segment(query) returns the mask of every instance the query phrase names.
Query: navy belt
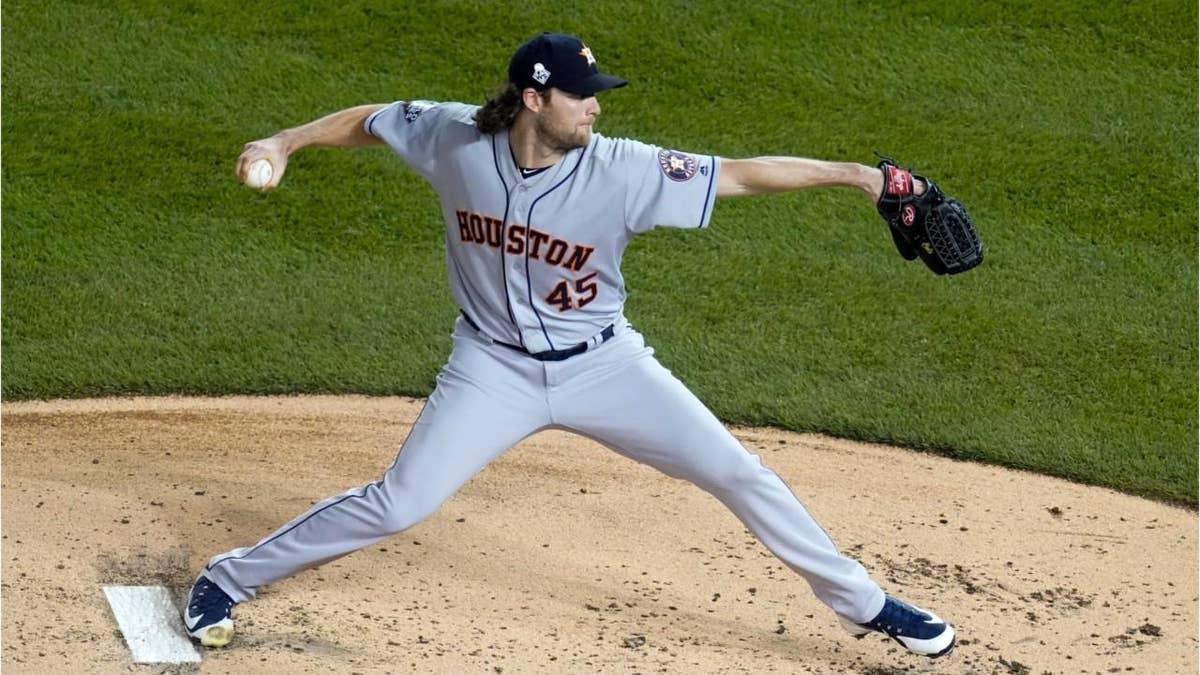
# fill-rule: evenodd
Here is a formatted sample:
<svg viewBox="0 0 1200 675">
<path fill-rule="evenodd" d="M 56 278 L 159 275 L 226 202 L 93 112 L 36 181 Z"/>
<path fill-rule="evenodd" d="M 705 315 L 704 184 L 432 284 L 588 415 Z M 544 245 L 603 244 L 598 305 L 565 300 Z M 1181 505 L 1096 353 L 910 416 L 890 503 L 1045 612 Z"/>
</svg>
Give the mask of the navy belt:
<svg viewBox="0 0 1200 675">
<path fill-rule="evenodd" d="M 614 325 L 610 324 L 597 335 L 586 341 L 565 349 L 544 351 L 535 353 L 529 351 L 523 347 L 507 343 L 491 338 L 486 338 L 497 345 L 517 351 L 538 361 L 561 361 L 585 352 L 592 347 L 603 343 L 614 337 L 615 333 Z M 472 328 L 485 337 L 480 328 L 465 311 L 460 310 L 463 317 Z"/>
</svg>

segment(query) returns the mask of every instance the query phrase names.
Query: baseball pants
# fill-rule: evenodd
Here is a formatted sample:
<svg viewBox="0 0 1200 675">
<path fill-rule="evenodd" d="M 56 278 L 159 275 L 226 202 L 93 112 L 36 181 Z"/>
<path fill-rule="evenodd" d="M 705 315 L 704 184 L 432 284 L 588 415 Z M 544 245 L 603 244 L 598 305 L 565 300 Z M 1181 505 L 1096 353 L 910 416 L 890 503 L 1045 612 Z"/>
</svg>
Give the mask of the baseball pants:
<svg viewBox="0 0 1200 675">
<path fill-rule="evenodd" d="M 885 595 L 857 561 L 844 557 L 779 476 L 746 450 L 708 409 L 656 359 L 638 331 L 620 324 L 614 339 L 560 362 L 543 362 L 493 342 L 459 319 L 453 334 L 453 350 L 428 401 L 383 479 L 322 501 L 253 546 L 214 556 L 203 573 L 239 603 L 253 598 L 257 588 L 363 548 L 420 523 L 495 458 L 526 437 L 545 429 L 563 429 L 594 439 L 622 455 L 699 486 L 727 506 L 770 551 L 808 582 L 817 597 L 840 615 L 857 622 L 870 621 L 883 607 Z"/>
</svg>

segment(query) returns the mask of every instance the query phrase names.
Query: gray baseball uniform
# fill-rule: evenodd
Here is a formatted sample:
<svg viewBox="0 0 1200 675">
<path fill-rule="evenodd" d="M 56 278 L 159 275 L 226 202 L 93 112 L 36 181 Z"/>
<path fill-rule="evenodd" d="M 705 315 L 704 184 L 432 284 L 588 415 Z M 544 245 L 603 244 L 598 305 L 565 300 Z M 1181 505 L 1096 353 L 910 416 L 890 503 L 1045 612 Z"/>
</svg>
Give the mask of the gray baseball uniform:
<svg viewBox="0 0 1200 675">
<path fill-rule="evenodd" d="M 857 562 L 844 557 L 780 478 L 738 442 L 712 413 L 662 365 L 622 313 L 626 292 L 619 264 L 631 237 L 659 226 L 705 228 L 712 214 L 721 160 L 593 134 L 587 146 L 567 152 L 553 168 L 525 177 L 509 150 L 508 132 L 482 134 L 472 122 L 477 107 L 453 103 L 397 102 L 366 119 L 365 130 L 383 141 L 436 189 L 442 206 L 449 283 L 462 314 L 452 332 L 453 350 L 429 399 L 397 457 L 380 480 L 321 502 L 255 545 L 213 557 L 203 573 L 239 603 L 253 597 L 258 587 L 370 545 L 421 522 L 493 459 L 524 438 L 545 428 L 565 429 L 596 440 L 620 454 L 696 484 L 726 505 L 775 555 L 809 582 L 817 597 L 845 618 L 862 623 L 878 615 L 886 596 Z"/>
</svg>

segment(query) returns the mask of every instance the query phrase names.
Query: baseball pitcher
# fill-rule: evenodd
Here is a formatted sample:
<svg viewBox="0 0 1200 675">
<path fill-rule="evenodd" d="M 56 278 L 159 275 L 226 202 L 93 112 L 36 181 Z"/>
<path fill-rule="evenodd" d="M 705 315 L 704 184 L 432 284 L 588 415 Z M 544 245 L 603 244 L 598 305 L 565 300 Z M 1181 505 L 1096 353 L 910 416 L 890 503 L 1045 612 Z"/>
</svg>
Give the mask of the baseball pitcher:
<svg viewBox="0 0 1200 675">
<path fill-rule="evenodd" d="M 252 546 L 215 555 L 201 571 L 184 612 L 188 632 L 207 646 L 224 646 L 233 634 L 232 607 L 255 597 L 258 588 L 365 547 L 420 523 L 503 451 L 543 429 L 564 429 L 596 440 L 624 456 L 695 484 L 727 506 L 772 553 L 803 578 L 853 635 L 884 632 L 913 653 L 935 657 L 948 653 L 955 644 L 955 629 L 934 614 L 887 595 L 859 563 L 844 556 L 778 475 L 740 444 L 707 407 L 655 359 L 653 350 L 622 314 L 626 291 L 619 263 L 632 238 L 657 227 L 706 228 L 720 198 L 822 187 L 857 188 L 877 206 L 905 259 L 919 257 L 937 274 L 957 273 L 980 264 L 983 250 L 964 208 L 930 182 L 886 160 L 875 166 L 785 157 L 731 159 L 602 136 L 593 129 L 602 109 L 596 95 L 628 83 L 598 69 L 595 53 L 576 37 L 544 32 L 520 46 L 510 59 L 507 85 L 482 106 L 413 100 L 351 108 L 246 145 L 235 170 L 244 182 L 253 162 L 270 162 L 268 190 L 279 186 L 291 154 L 305 147 L 386 145 L 436 189 L 442 214 L 448 279 L 460 313 L 452 332 L 453 347 L 431 395 L 394 461 L 379 480 L 322 501 Z"/>
</svg>

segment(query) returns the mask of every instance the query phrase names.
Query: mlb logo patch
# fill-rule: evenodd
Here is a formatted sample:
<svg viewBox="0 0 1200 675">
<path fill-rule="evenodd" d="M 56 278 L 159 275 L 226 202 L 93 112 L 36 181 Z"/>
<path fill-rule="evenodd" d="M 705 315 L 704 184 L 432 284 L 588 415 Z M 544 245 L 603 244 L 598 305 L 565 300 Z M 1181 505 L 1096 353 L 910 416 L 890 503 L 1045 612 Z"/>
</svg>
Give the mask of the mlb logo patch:
<svg viewBox="0 0 1200 675">
<path fill-rule="evenodd" d="M 663 149 L 658 152 L 658 161 L 660 168 L 667 177 L 676 182 L 684 182 L 691 179 L 696 173 L 698 168 L 698 163 L 692 156 L 678 151 Z"/>
</svg>

